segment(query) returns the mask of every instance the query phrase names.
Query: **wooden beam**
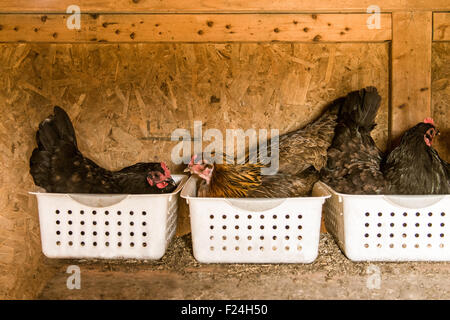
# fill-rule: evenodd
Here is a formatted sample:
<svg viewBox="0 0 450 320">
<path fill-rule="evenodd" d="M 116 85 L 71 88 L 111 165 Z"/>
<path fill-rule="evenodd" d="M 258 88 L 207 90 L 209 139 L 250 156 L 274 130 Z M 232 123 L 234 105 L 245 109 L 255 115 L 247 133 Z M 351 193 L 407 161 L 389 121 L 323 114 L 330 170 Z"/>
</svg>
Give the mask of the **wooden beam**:
<svg viewBox="0 0 450 320">
<path fill-rule="evenodd" d="M 404 131 L 426 118 L 431 116 L 431 55 L 432 33 L 432 12 L 401 12 L 392 14 L 393 22 L 392 59 L 392 68 L 391 93 L 392 101 L 391 108 L 390 135 L 390 141 L 397 141 Z"/>
<path fill-rule="evenodd" d="M 242 12 L 246 13 L 253 12 L 267 13 L 272 12 L 289 12 L 293 13 L 308 12 L 365 12 L 370 5 L 378 5 L 383 12 L 404 11 L 444 11 L 449 10 L 450 5 L 448 0 L 342 0 L 285 0 L 281 1 L 265 0 L 166 0 L 117 0 L 113 1 L 107 0 L 80 0 L 76 1 L 68 0 L 0 0 L 0 12 L 7 13 L 65 13 L 67 7 L 74 4 L 79 6 L 83 12 L 112 13 L 124 12 L 130 13 L 221 13 Z"/>
<path fill-rule="evenodd" d="M 450 41 L 450 13 L 434 13 L 433 16 L 433 40 L 436 41 Z"/>
<path fill-rule="evenodd" d="M 182 14 L 81 14 L 81 30 L 72 30 L 67 27 L 68 14 L 55 14 L 43 15 L 33 14 L 0 14 L 0 42 L 229 42 L 233 41 L 244 42 L 268 41 L 305 42 L 338 42 L 385 41 L 391 39 L 391 14 L 381 14 L 381 29 L 369 29 L 367 25 L 369 14 Z"/>
</svg>

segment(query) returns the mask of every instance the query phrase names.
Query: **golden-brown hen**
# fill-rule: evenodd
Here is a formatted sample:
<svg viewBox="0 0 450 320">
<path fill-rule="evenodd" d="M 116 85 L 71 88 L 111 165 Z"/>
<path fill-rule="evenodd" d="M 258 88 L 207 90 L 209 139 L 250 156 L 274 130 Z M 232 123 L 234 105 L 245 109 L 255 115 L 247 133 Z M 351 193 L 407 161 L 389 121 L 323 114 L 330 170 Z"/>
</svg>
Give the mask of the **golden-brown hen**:
<svg viewBox="0 0 450 320">
<path fill-rule="evenodd" d="M 304 172 L 295 175 L 287 173 L 278 173 L 274 175 L 265 175 L 261 174 L 262 164 L 240 164 L 212 163 L 204 158 L 198 162 L 194 157 L 186 170 L 200 177 L 197 196 L 202 197 L 215 197 L 238 198 L 248 197 L 253 198 L 284 197 L 291 197 L 308 195 L 312 189 L 313 185 L 319 178 L 318 172 L 313 168 L 309 169 Z"/>
<path fill-rule="evenodd" d="M 341 98 L 328 105 L 324 114 L 315 121 L 300 129 L 290 132 L 278 137 L 278 143 L 274 143 L 273 147 L 278 148 L 279 158 L 279 164 L 277 173 L 272 175 L 263 175 L 260 170 L 268 166 L 260 162 L 253 164 L 248 162 L 248 153 L 244 164 L 228 164 L 224 157 L 222 162 L 218 163 L 199 155 L 194 155 L 186 171 L 201 178 L 197 196 L 204 197 L 226 197 L 231 198 L 254 197 L 285 197 L 306 196 L 310 195 L 313 185 L 319 178 L 319 171 L 326 165 L 327 157 L 327 150 L 332 141 L 336 124 L 337 114 L 343 98 Z M 268 149 L 271 155 L 272 150 Z M 260 154 L 257 159 L 261 159 Z"/>
</svg>

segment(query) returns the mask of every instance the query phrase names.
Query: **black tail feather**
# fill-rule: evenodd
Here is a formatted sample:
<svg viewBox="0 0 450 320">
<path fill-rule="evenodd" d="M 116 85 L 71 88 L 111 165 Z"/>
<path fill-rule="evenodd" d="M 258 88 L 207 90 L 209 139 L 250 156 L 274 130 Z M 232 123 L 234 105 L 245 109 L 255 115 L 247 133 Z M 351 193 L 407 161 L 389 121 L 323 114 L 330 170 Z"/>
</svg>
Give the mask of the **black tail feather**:
<svg viewBox="0 0 450 320">
<path fill-rule="evenodd" d="M 53 117 L 45 119 L 45 120 L 39 124 L 39 129 L 36 134 L 37 143 L 41 150 L 52 151 L 56 145 L 57 145 L 59 140 L 59 136 L 57 132 L 54 128 L 52 124 L 53 122 Z"/>
<path fill-rule="evenodd" d="M 49 186 L 51 153 L 47 151 L 40 150 L 38 148 L 34 149 L 30 159 L 30 172 L 36 185 L 44 187 Z"/>
<path fill-rule="evenodd" d="M 55 105 L 54 110 L 54 114 L 50 116 L 40 123 L 36 136 L 37 143 L 40 150 L 44 150 L 51 151 L 55 146 L 59 145 L 61 140 L 71 143 L 77 148 L 77 145 L 74 128 L 66 112 L 61 108 Z"/>
<path fill-rule="evenodd" d="M 51 115 L 39 124 L 39 128 L 36 133 L 36 139 L 38 147 L 34 149 L 30 159 L 30 173 L 32 176 L 36 185 L 43 187 L 48 191 L 51 191 L 51 160 L 53 155 L 64 145 L 72 146 L 72 149 L 77 150 L 75 132 L 72 124 L 67 114 L 62 108 L 55 106 L 53 115 Z"/>
<path fill-rule="evenodd" d="M 69 117 L 65 111 L 61 108 L 55 105 L 54 110 L 55 117 L 54 122 L 54 124 L 61 139 L 65 141 L 73 143 L 75 147 L 77 147 L 77 143 L 74 129 L 71 121 Z"/>
<path fill-rule="evenodd" d="M 321 179 L 339 192 L 355 194 L 376 194 L 383 193 L 385 189 L 385 181 L 380 166 L 382 155 L 371 136 L 371 131 L 376 127 L 375 118 L 380 106 L 381 99 L 375 87 L 368 87 L 357 91 L 353 91 L 347 95 L 338 115 L 338 123 L 335 130 L 335 135 L 331 146 L 328 150 L 327 166 L 321 171 Z"/>
<path fill-rule="evenodd" d="M 338 123 L 345 123 L 348 127 L 352 127 L 367 132 L 367 133 L 372 131 L 376 125 L 375 120 L 379 107 L 380 107 L 381 97 L 378 93 L 376 87 L 368 87 L 357 91 L 351 92 L 347 97 L 340 111 L 338 119 Z"/>
</svg>

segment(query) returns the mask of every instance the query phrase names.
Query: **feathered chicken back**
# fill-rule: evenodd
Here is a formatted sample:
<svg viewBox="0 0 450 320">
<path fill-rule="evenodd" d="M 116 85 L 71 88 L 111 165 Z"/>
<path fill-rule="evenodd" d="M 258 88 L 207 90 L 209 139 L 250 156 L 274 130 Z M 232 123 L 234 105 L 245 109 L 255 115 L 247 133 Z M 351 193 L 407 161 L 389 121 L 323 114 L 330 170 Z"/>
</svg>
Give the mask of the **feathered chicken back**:
<svg viewBox="0 0 450 320">
<path fill-rule="evenodd" d="M 289 174 L 298 174 L 313 166 L 318 172 L 326 165 L 327 157 L 327 151 L 330 146 L 334 136 L 334 132 L 336 125 L 338 111 L 343 101 L 343 97 L 334 101 L 325 108 L 325 112 L 316 120 L 302 128 L 285 134 L 279 137 L 279 172 Z"/>
<path fill-rule="evenodd" d="M 384 178 L 380 168 L 382 158 L 382 154 L 377 147 L 370 134 L 375 127 L 375 118 L 380 105 L 381 98 L 378 93 L 376 87 L 368 87 L 358 91 L 354 91 L 348 94 L 339 112 L 335 134 L 332 144 L 328 151 L 328 158 L 326 167 L 321 172 L 321 179 L 337 191 L 342 193 L 359 194 L 380 194 L 385 192 L 386 187 Z"/>
<path fill-rule="evenodd" d="M 36 136 L 38 147 L 33 150 L 30 160 L 30 172 L 36 185 L 44 188 L 47 192 L 66 193 L 96 193 L 100 194 L 109 193 L 136 194 L 161 193 L 172 192 L 176 187 L 169 170 L 164 163 L 139 163 L 118 171 L 109 171 L 99 166 L 91 160 L 83 156 L 77 147 L 75 132 L 69 117 L 64 110 L 59 107 L 54 107 L 54 113 L 40 123 Z"/>
</svg>

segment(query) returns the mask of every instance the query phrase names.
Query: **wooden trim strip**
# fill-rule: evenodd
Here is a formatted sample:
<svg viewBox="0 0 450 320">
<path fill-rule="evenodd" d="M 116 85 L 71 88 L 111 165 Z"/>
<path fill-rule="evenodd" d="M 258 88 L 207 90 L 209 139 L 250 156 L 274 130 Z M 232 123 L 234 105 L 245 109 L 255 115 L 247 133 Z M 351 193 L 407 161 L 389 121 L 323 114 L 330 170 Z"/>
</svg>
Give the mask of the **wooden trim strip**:
<svg viewBox="0 0 450 320">
<path fill-rule="evenodd" d="M 423 121 L 427 117 L 431 117 L 431 75 L 432 31 L 432 12 L 401 12 L 393 14 L 392 66 L 391 93 L 392 101 L 391 110 L 390 133 L 390 141 L 395 143 L 405 131 L 419 122 Z"/>
<path fill-rule="evenodd" d="M 374 42 L 391 40 L 391 14 L 380 14 L 380 29 L 369 29 L 367 25 L 369 14 L 181 14 L 81 14 L 81 30 L 71 29 L 67 27 L 68 14 L 53 14 L 44 15 L 32 14 L 0 14 L 0 42 L 234 42 L 284 41 L 289 42 Z"/>
</svg>

